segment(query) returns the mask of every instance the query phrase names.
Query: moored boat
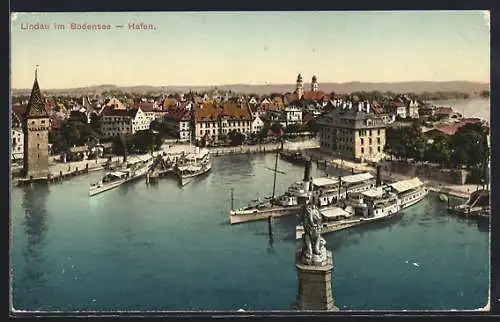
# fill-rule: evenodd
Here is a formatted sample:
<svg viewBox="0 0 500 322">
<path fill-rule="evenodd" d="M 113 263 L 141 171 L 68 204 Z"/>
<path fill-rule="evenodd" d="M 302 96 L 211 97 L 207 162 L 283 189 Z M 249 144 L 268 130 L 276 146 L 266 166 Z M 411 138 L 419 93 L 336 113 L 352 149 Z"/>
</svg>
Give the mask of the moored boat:
<svg viewBox="0 0 500 322">
<path fill-rule="evenodd" d="M 89 186 L 89 196 L 93 196 L 106 191 L 110 190 L 119 186 L 125 183 L 144 176 L 146 174 L 153 163 L 152 158 L 147 160 L 142 160 L 138 162 L 129 164 L 122 169 L 111 172 L 106 173 L 100 181 L 93 183 Z"/>
<path fill-rule="evenodd" d="M 423 183 L 419 178 L 415 177 L 415 178 L 399 181 L 389 185 L 394 193 L 396 193 L 399 201 L 399 205 L 402 210 L 413 205 L 417 203 L 423 199 L 428 195 L 428 190 Z"/>
<path fill-rule="evenodd" d="M 200 176 L 210 171 L 212 166 L 211 163 L 210 154 L 208 149 L 201 149 L 197 148 L 195 154 L 190 155 L 186 156 L 177 164 L 175 168 L 175 172 L 178 177 L 180 185 L 184 186 L 185 185 L 192 181 L 193 178 Z"/>
<path fill-rule="evenodd" d="M 326 233 L 338 231 L 364 224 L 394 217 L 398 214 L 400 209 L 398 199 L 396 194 L 390 191 L 389 186 L 379 186 L 363 192 L 354 193 L 344 200 L 338 203 L 338 206 L 330 206 L 318 209 L 323 218 L 322 233 Z M 302 225 L 296 226 L 296 238 L 300 239 L 304 232 Z"/>
</svg>

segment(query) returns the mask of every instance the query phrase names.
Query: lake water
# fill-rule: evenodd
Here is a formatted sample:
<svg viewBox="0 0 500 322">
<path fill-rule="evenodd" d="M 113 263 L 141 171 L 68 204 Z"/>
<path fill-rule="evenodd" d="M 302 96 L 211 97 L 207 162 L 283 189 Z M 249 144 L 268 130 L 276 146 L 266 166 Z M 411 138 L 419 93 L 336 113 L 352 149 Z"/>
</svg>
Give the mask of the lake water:
<svg viewBox="0 0 500 322">
<path fill-rule="evenodd" d="M 443 100 L 433 101 L 434 104 L 438 106 L 452 107 L 466 117 L 476 117 L 487 120 L 490 123 L 490 99 L 478 98 L 473 99 L 451 100 Z"/>
<path fill-rule="evenodd" d="M 235 206 L 241 206 L 258 195 L 262 197 L 271 194 L 273 173 L 265 168 L 274 166 L 274 155 L 249 155 L 214 158 L 212 173 L 180 189 L 172 179 L 164 178 L 155 186 L 148 186 L 141 180 L 90 198 L 87 189 L 89 183 L 98 179 L 101 173 L 95 173 L 46 188 L 12 188 L 11 224 L 12 228 L 11 261 L 13 306 L 16 310 L 67 311 L 234 310 L 288 310 L 294 307 L 298 290 L 297 273 L 294 263 L 296 218 L 292 217 L 275 220 L 273 245 L 269 243 L 266 221 L 229 226 L 227 212 L 230 202 L 230 189 L 234 188 Z M 489 286 L 489 233 L 478 227 L 476 223 L 448 215 L 436 195 L 430 195 L 426 200 L 406 210 L 402 218 L 326 235 L 327 246 L 334 254 L 333 291 L 336 303 L 342 310 L 399 309 L 418 310 L 476 309 L 486 305 Z M 280 161 L 280 169 L 287 174 L 278 176 L 277 192 L 284 192 L 288 185 L 302 177 L 303 168 Z"/>
</svg>

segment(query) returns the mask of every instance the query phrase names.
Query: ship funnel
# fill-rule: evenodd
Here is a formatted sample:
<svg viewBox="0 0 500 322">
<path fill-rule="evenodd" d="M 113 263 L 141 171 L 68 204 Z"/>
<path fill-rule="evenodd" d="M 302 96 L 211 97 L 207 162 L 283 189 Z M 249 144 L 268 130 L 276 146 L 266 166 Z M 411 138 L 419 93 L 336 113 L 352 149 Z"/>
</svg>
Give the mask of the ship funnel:
<svg viewBox="0 0 500 322">
<path fill-rule="evenodd" d="M 381 185 L 381 166 L 379 163 L 376 167 L 376 187 L 382 186 Z"/>
<path fill-rule="evenodd" d="M 303 181 L 306 182 L 310 180 L 311 174 L 312 162 L 309 158 L 309 161 L 308 159 L 305 165 L 304 174 L 304 176 Z"/>
</svg>

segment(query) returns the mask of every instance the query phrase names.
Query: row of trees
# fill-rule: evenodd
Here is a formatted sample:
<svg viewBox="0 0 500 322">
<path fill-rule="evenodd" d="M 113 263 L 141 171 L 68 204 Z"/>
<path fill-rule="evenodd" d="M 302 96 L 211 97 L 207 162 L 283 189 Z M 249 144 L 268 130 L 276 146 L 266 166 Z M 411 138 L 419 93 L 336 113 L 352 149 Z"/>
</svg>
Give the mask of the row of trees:
<svg viewBox="0 0 500 322">
<path fill-rule="evenodd" d="M 144 130 L 138 131 L 134 134 L 129 135 L 120 137 L 114 137 L 112 141 L 113 148 L 113 152 L 118 155 L 124 155 L 125 147 L 127 150 L 127 154 L 131 154 L 136 153 L 143 154 L 151 152 L 160 150 L 163 143 L 163 139 L 159 133 L 150 129 L 151 130 Z"/>
<path fill-rule="evenodd" d="M 52 145 L 53 151 L 57 153 L 64 151 L 73 146 L 80 146 L 86 144 L 95 144 L 101 139 L 100 121 L 99 116 L 94 114 L 91 116 L 90 123 L 88 123 L 86 115 L 80 112 L 71 112 L 69 119 L 61 121 L 61 125 L 59 130 L 49 132 L 49 141 Z"/>
<path fill-rule="evenodd" d="M 440 164 L 447 167 L 459 168 L 465 166 L 471 170 L 481 167 L 489 154 L 489 149 L 487 141 L 488 129 L 480 124 L 467 124 L 459 128 L 456 133 L 450 136 L 443 134 L 436 137 L 429 143 L 429 139 L 422 133 L 420 125 L 417 122 L 408 127 L 392 128 L 387 128 L 386 143 L 384 151 L 394 157 L 406 160 L 411 159 L 418 161 L 426 161 Z"/>
</svg>

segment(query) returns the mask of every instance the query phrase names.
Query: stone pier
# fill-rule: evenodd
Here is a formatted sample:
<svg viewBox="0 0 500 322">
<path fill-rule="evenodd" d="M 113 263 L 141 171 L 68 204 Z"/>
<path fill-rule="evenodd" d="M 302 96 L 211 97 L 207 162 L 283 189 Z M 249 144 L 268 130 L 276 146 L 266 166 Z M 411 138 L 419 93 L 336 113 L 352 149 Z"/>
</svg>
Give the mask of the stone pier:
<svg viewBox="0 0 500 322">
<path fill-rule="evenodd" d="M 326 249 L 326 240 L 321 237 L 322 218 L 317 206 L 306 203 L 311 197 L 309 191 L 301 190 L 298 194 L 298 202 L 301 207 L 299 214 L 300 220 L 304 228 L 304 232 L 301 245 L 297 248 L 295 262 L 298 275 L 298 283 L 299 285 L 297 303 L 297 309 L 301 311 L 338 311 L 339 309 L 335 306 L 332 291 L 332 282 L 333 258 L 332 251 Z"/>
<path fill-rule="evenodd" d="M 333 259 L 331 251 L 327 251 L 327 261 L 321 265 L 306 265 L 301 262 L 301 250 L 299 249 L 296 254 L 296 265 L 298 276 L 299 287 L 297 309 L 303 311 L 340 311 L 334 304 L 334 300 L 332 292 L 332 281 Z"/>
</svg>

